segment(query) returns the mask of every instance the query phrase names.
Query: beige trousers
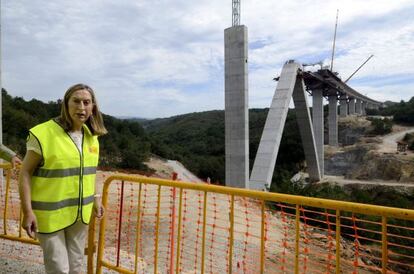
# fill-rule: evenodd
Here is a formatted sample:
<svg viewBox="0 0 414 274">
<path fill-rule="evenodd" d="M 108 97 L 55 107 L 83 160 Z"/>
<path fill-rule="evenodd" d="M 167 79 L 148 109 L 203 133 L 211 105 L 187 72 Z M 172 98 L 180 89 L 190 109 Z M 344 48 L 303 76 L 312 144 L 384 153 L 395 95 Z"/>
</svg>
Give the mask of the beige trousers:
<svg viewBox="0 0 414 274">
<path fill-rule="evenodd" d="M 37 233 L 37 237 L 43 250 L 44 263 L 46 272 L 48 274 L 77 274 L 82 273 L 84 256 L 85 241 L 87 233 L 87 225 L 83 224 L 79 219 L 75 224 L 60 231 L 49 234 L 43 234 Z"/>
</svg>

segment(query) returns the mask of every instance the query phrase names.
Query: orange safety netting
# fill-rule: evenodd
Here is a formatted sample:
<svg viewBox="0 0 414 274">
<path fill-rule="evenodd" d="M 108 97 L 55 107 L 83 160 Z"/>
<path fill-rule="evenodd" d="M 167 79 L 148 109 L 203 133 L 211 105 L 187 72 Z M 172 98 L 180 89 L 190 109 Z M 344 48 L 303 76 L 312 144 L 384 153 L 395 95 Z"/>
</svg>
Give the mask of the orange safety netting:
<svg viewBox="0 0 414 274">
<path fill-rule="evenodd" d="M 181 190 L 181 216 L 179 216 L 180 191 L 171 187 L 142 184 L 141 204 L 141 225 L 146 227 L 141 234 L 140 248 L 146 252 L 138 252 L 139 260 L 142 264 L 142 273 L 153 272 L 155 266 L 160 273 L 180 272 L 178 273 L 198 273 L 202 270 L 207 273 L 228 273 L 231 268 L 232 273 L 257 273 L 260 268 L 261 238 L 264 234 L 264 273 L 293 273 L 295 268 L 295 215 L 296 206 L 284 203 L 266 203 L 262 230 L 261 208 L 263 201 L 240 197 L 234 197 L 234 211 L 232 216 L 231 195 L 212 193 L 194 190 Z M 299 273 L 336 273 L 336 213 L 332 210 L 309 208 L 301 206 L 298 211 L 300 215 L 299 264 Z M 381 221 L 364 220 L 364 216 L 342 212 L 339 221 L 341 225 L 340 232 L 340 270 L 349 273 L 368 273 L 381 270 L 382 251 L 381 246 Z M 389 272 L 392 273 L 391 264 L 414 268 L 411 264 L 389 259 Z M 158 245 L 157 262 L 154 261 L 155 245 Z M 135 184 L 116 181 L 114 185 L 125 184 Z M 127 269 L 134 272 L 132 267 L 121 265 Z M 160 220 L 158 226 L 156 220 L 157 212 Z M 124 252 L 129 245 L 125 243 L 125 248 L 121 248 Z M 411 248 L 402 244 L 402 248 Z M 137 188 L 136 184 L 130 190 Z M 106 242 L 112 242 L 108 237 Z M 157 200 L 158 195 L 162 200 Z M 233 217 L 233 229 L 231 222 Z"/>
<path fill-rule="evenodd" d="M 296 267 L 300 273 L 334 273 L 338 270 L 344 273 L 374 273 L 382 271 L 384 257 L 388 273 L 414 273 L 414 234 L 413 221 L 396 224 L 394 218 L 387 218 L 385 229 L 381 217 L 342 211 L 337 211 L 331 209 L 310 207 L 282 202 L 271 202 L 255 198 L 242 197 L 228 193 L 220 193 L 158 185 L 116 180 L 109 185 L 104 233 L 102 259 L 98 264 L 99 268 L 103 267 L 105 272 L 148 273 L 196 273 L 259 273 L 263 266 L 263 273 L 294 273 Z M 28 238 L 19 226 L 21 216 L 16 182 L 12 180 L 8 194 L 7 213 L 5 208 L 6 194 L 5 184 L 0 185 L 0 237 L 11 236 Z M 16 244 L 7 239 L 0 239 L 0 255 L 2 256 L 41 263 L 42 257 L 40 247 L 30 244 Z M 339 262 L 336 261 L 339 246 Z M 386 253 L 382 254 L 384 242 Z M 97 225 L 96 235 L 100 230 Z"/>
<path fill-rule="evenodd" d="M 20 200 L 18 190 L 18 183 L 17 181 L 18 175 L 14 170 L 4 169 L 4 175 L 0 183 L 0 237 L 5 236 L 9 236 L 24 239 L 30 239 L 20 225 L 20 221 L 22 217 L 20 210 Z M 28 263 L 32 263 L 43 264 L 43 257 L 41 249 L 38 245 L 29 244 L 17 241 L 13 241 L 0 238 L 0 256 L 8 259 L 24 261 Z"/>
</svg>

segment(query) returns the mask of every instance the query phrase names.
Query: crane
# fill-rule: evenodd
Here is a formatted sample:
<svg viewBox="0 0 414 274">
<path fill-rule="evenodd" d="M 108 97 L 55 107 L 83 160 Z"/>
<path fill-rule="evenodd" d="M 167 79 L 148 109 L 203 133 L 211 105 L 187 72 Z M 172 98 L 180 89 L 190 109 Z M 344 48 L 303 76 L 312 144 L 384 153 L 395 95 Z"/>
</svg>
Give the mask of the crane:
<svg viewBox="0 0 414 274">
<path fill-rule="evenodd" d="M 240 24 L 240 0 L 233 0 L 232 3 L 232 26 L 239 26 Z"/>
<path fill-rule="evenodd" d="M 339 9 L 337 9 L 336 19 L 334 35 L 332 51 L 331 61 L 330 70 L 333 71 L 333 64 L 335 52 L 336 37 L 337 31 L 338 19 Z"/>
<path fill-rule="evenodd" d="M 348 82 L 351 78 L 352 77 L 368 62 L 374 55 L 371 55 L 368 59 L 353 72 L 344 82 L 344 83 Z"/>
</svg>

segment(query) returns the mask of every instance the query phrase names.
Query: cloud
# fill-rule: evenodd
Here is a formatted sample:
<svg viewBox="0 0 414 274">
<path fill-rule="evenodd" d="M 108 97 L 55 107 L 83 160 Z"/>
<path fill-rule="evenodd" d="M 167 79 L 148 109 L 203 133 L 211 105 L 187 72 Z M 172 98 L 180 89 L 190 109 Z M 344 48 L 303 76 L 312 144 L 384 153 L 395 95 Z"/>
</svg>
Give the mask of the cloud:
<svg viewBox="0 0 414 274">
<path fill-rule="evenodd" d="M 58 0 L 45 2 L 40 5 L 34 1 L 23 0 L 3 2 L 2 31 L 3 85 L 13 96 L 22 96 L 27 99 L 35 98 L 46 101 L 59 99 L 69 85 L 79 82 L 87 83 L 96 88 L 104 113 L 121 116 L 162 117 L 189 112 L 224 108 L 224 53 L 223 30 L 231 25 L 231 4 L 218 0 L 187 1 L 183 0 L 134 1 L 130 0 L 108 1 L 93 0 L 87 1 L 76 0 L 70 1 Z M 286 60 L 293 59 L 303 62 L 316 62 L 322 60 L 328 66 L 330 59 L 336 9 L 340 9 L 337 43 L 337 52 L 333 67 L 343 78 L 348 76 L 371 54 L 376 55 L 350 81 L 351 86 L 380 94 L 385 99 L 407 100 L 413 95 L 412 82 L 408 80 L 413 78 L 414 23 L 410 18 L 414 11 L 414 5 L 409 0 L 325 1 L 271 1 L 244 1 L 241 5 L 241 23 L 247 25 L 249 32 L 249 95 L 251 107 L 268 107 L 272 99 L 276 83 L 271 79 L 279 74 L 282 66 Z M 398 79 L 384 83 L 388 89 L 379 86 L 379 79 Z M 392 86 L 399 89 L 399 93 L 387 94 L 392 81 Z"/>
</svg>

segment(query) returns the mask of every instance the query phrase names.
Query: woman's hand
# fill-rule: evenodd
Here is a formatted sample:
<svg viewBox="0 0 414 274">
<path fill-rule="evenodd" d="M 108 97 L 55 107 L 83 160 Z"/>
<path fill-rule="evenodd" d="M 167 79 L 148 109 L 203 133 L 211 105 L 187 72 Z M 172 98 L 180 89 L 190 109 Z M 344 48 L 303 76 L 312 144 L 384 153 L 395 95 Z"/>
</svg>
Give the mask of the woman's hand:
<svg viewBox="0 0 414 274">
<path fill-rule="evenodd" d="M 95 197 L 94 200 L 94 206 L 93 204 L 94 209 L 93 213 L 96 218 L 100 219 L 104 216 L 105 210 L 105 209 L 102 205 L 100 197 Z"/>
<path fill-rule="evenodd" d="M 42 156 L 38 154 L 31 150 L 26 153 L 20 172 L 19 181 L 19 191 L 21 203 L 21 207 L 23 214 L 23 220 L 22 225 L 25 230 L 29 236 L 34 239 L 38 228 L 36 218 L 32 209 L 31 202 L 31 177 L 35 169 L 39 164 L 41 162 Z"/>
<path fill-rule="evenodd" d="M 37 221 L 33 211 L 26 212 L 28 213 L 23 214 L 23 218 L 22 225 L 25 230 L 30 238 L 35 239 L 36 237 L 35 233 L 37 232 Z"/>
<path fill-rule="evenodd" d="M 17 155 L 13 156 L 11 160 L 12 168 L 14 168 L 22 164 L 22 160 L 17 156 L 15 156 Z"/>
</svg>

